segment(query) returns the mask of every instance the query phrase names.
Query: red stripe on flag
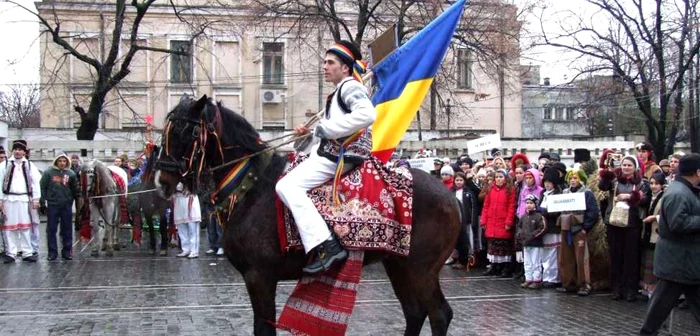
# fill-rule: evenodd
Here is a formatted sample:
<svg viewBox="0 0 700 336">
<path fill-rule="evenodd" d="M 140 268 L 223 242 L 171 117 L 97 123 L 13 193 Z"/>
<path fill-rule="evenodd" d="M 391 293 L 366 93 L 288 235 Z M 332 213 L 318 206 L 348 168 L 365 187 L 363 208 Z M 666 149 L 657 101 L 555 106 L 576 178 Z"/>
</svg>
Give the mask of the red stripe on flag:
<svg viewBox="0 0 700 336">
<path fill-rule="evenodd" d="M 388 149 L 377 151 L 372 152 L 373 156 L 374 156 L 379 159 L 382 163 L 387 163 L 391 157 L 392 153 L 395 151 L 395 148 L 391 148 L 389 149 Z"/>
</svg>

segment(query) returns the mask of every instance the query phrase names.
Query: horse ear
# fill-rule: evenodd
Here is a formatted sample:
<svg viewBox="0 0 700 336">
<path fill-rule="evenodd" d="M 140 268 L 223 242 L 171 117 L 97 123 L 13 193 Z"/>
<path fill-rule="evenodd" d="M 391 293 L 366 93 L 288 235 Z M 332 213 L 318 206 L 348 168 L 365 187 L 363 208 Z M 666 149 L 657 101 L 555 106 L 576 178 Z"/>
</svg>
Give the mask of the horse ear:
<svg viewBox="0 0 700 336">
<path fill-rule="evenodd" d="M 208 98 L 206 94 L 204 94 L 195 104 L 192 110 L 190 112 L 198 117 L 204 109 L 205 108 L 209 98 Z"/>
</svg>

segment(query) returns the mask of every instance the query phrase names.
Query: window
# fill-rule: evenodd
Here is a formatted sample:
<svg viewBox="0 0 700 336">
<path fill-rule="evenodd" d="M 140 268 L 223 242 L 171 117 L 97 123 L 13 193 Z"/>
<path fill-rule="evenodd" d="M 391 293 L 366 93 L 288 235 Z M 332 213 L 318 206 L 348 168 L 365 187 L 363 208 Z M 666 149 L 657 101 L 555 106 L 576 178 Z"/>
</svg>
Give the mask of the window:
<svg viewBox="0 0 700 336">
<path fill-rule="evenodd" d="M 543 119 L 547 120 L 551 120 L 553 118 L 552 111 L 552 107 L 544 107 L 544 114 Z"/>
<path fill-rule="evenodd" d="M 555 110 L 555 119 L 559 120 L 563 120 L 564 119 L 565 109 L 564 107 L 556 107 Z"/>
<path fill-rule="evenodd" d="M 570 107 L 571 108 L 567 108 L 565 114 L 565 118 L 568 120 L 572 120 L 574 119 L 574 115 L 575 109 Z"/>
<path fill-rule="evenodd" d="M 263 43 L 263 84 L 275 84 L 279 85 L 284 84 L 283 77 L 283 66 L 284 44 L 277 42 L 275 43 Z"/>
<path fill-rule="evenodd" d="M 170 41 L 170 49 L 182 53 L 186 53 L 186 55 L 175 54 L 171 54 L 171 64 L 170 68 L 171 72 L 170 81 L 172 83 L 192 83 L 192 63 L 191 46 L 189 41 Z"/>
<path fill-rule="evenodd" d="M 473 60 L 472 53 L 470 50 L 462 48 L 463 49 L 458 49 L 458 88 L 463 89 L 472 89 L 473 87 L 472 79 L 473 73 L 472 74 Z"/>
</svg>

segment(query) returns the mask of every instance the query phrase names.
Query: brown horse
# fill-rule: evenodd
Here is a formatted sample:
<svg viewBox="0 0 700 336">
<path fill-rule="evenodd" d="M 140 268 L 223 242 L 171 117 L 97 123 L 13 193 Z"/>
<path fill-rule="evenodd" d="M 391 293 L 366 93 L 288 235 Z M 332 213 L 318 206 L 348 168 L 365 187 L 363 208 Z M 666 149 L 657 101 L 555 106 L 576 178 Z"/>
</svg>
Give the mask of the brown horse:
<svg viewBox="0 0 700 336">
<path fill-rule="evenodd" d="M 429 318 L 433 335 L 446 335 L 453 313 L 440 288 L 439 272 L 454 247 L 459 230 L 459 214 L 456 199 L 439 180 L 415 168 L 412 172 L 414 178 L 413 219 L 410 255 L 403 257 L 381 252 L 366 252 L 364 264 L 381 261 L 388 275 L 396 295 L 401 304 L 406 321 L 405 335 L 419 335 L 426 316 Z M 261 175 L 254 185 L 236 205 L 225 224 L 223 246 L 232 265 L 243 275 L 254 312 L 254 335 L 275 335 L 276 308 L 275 304 L 276 286 L 279 280 L 300 279 L 307 258 L 302 251 L 291 251 L 282 255 L 278 237 L 276 211 L 270 204 L 275 204 L 275 185 L 289 159 L 285 155 L 274 155 L 268 161 L 257 155 L 251 159 L 253 168 Z M 253 127 L 241 116 L 209 100 L 206 95 L 197 101 L 186 97 L 168 115 L 162 141 L 162 150 L 157 165 L 159 187 L 167 197 L 173 193 L 177 184 L 182 181 L 195 190 L 200 184 L 198 177 L 202 167 L 216 167 L 248 155 L 257 153 L 267 148 Z M 224 178 L 228 169 L 214 170 L 213 177 L 216 182 Z"/>
</svg>

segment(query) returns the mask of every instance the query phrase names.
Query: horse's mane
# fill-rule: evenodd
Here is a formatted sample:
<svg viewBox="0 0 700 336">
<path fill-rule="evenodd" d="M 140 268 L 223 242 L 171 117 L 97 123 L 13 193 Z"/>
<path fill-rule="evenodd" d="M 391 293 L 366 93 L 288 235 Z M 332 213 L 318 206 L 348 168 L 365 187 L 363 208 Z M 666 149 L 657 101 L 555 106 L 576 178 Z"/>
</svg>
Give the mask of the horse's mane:
<svg viewBox="0 0 700 336">
<path fill-rule="evenodd" d="M 226 107 L 225 108 L 221 102 L 215 103 L 220 113 L 219 113 L 221 120 L 221 126 L 216 125 L 221 131 L 219 134 L 222 143 L 236 143 L 248 152 L 253 153 L 261 150 L 267 147 L 262 141 L 259 134 L 251 124 L 241 115 Z"/>
<path fill-rule="evenodd" d="M 109 194 L 111 188 L 116 185 L 112 177 L 111 172 L 104 163 L 96 159 L 93 161 L 95 174 L 99 180 L 97 195 L 105 195 Z"/>
</svg>

